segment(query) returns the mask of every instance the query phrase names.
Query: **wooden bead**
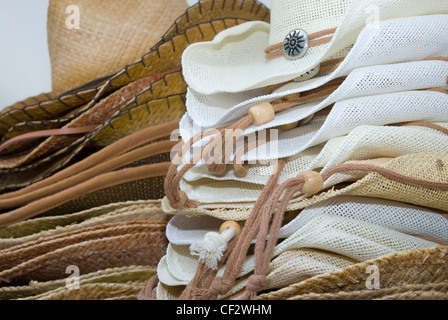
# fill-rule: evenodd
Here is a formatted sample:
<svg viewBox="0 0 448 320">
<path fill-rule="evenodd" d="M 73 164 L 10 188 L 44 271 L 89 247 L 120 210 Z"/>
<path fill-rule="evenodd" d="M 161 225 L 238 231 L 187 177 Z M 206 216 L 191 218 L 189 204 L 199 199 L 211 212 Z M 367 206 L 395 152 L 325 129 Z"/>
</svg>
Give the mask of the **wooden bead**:
<svg viewBox="0 0 448 320">
<path fill-rule="evenodd" d="M 294 122 L 289 124 L 282 125 L 275 128 L 282 131 L 288 131 L 293 129 L 297 127 L 299 123 L 299 121 Z"/>
<path fill-rule="evenodd" d="M 241 226 L 235 221 L 234 221 L 228 220 L 230 221 L 225 221 L 220 227 L 219 232 L 222 233 L 226 230 L 232 227 L 233 228 L 234 228 L 236 232 L 235 237 L 240 235 L 241 231 Z"/>
<path fill-rule="evenodd" d="M 323 180 L 322 176 L 318 173 L 314 171 L 303 171 L 297 175 L 297 178 L 302 178 L 305 182 L 301 192 L 307 196 L 311 196 L 317 193 L 322 190 L 323 186 Z"/>
<path fill-rule="evenodd" d="M 275 116 L 275 112 L 273 107 L 272 104 L 271 104 L 267 102 L 263 102 L 265 103 L 261 103 L 254 106 L 249 109 L 249 115 L 251 115 L 253 119 L 255 125 L 259 126 L 269 122 L 273 120 Z"/>
</svg>

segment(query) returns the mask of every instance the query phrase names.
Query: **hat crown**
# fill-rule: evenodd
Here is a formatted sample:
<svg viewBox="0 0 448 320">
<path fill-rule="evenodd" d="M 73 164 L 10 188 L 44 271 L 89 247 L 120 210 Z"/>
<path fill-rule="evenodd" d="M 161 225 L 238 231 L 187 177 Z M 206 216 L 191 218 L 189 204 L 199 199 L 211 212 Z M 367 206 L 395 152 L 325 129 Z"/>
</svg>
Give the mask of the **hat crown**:
<svg viewBox="0 0 448 320">
<path fill-rule="evenodd" d="M 282 42 L 287 34 L 296 29 L 301 29 L 309 34 L 331 28 L 337 27 L 348 6 L 356 0 L 272 0 L 271 15 L 271 26 L 269 44 L 271 45 Z"/>
</svg>

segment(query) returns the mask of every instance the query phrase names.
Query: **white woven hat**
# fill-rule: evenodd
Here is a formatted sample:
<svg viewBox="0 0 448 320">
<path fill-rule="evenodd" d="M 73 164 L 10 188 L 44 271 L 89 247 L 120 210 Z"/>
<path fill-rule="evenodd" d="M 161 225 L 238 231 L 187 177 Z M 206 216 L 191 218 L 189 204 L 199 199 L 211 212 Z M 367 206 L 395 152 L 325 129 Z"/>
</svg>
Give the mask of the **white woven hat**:
<svg viewBox="0 0 448 320">
<path fill-rule="evenodd" d="M 319 104 L 311 109 L 306 106 L 316 105 L 312 103 L 291 108 L 277 114 L 272 123 L 276 125 L 285 122 L 281 117 L 289 117 L 291 110 L 300 110 L 301 116 L 303 118 L 333 103 L 344 99 L 368 95 L 375 95 L 400 91 L 415 90 L 436 87 L 443 87 L 448 88 L 446 81 L 448 62 L 441 60 L 420 60 L 401 63 L 383 64 L 364 67 L 358 67 L 348 72 L 352 68 L 346 68 L 349 64 L 344 61 L 335 72 L 327 76 L 316 78 L 310 81 L 332 80 L 343 75 L 348 75 L 338 89 Z M 203 129 L 225 125 L 236 121 L 247 114 L 250 107 L 257 103 L 275 100 L 290 94 L 295 94 L 308 91 L 309 85 L 293 82 L 266 96 L 261 92 L 254 90 L 249 93 L 207 95 L 195 93 L 194 90 L 188 89 L 187 100 L 188 111 L 185 115 L 180 125 L 182 132 L 189 129 L 185 125 L 185 121 L 201 125 Z M 448 44 L 437 53 L 448 57 Z M 446 20 L 446 28 L 448 28 L 448 14 Z M 256 127 L 260 129 L 267 126 Z"/>
<path fill-rule="evenodd" d="M 369 27 L 376 28 L 375 19 L 386 20 L 414 16 L 448 13 L 448 0 L 430 0 L 426 1 L 408 0 L 310 0 L 303 1 L 287 0 L 272 0 L 271 24 L 261 23 L 248 23 L 228 30 L 218 35 L 213 41 L 191 46 L 184 52 L 182 65 L 186 81 L 196 91 L 208 94 L 220 92 L 240 92 L 288 81 L 308 72 L 344 49 L 352 46 L 365 26 L 374 21 Z M 285 40 L 291 46 L 309 44 L 309 49 L 299 49 L 300 55 L 291 61 L 289 54 L 270 59 L 266 58 L 265 49 L 270 46 L 284 43 Z M 307 38 L 299 38 L 306 34 L 312 38 L 322 31 L 328 31 L 336 27 L 334 34 L 328 33 L 311 41 L 301 42 Z M 297 28 L 302 30 L 288 39 L 288 35 Z M 331 41 L 316 45 L 320 40 L 329 38 L 332 34 Z"/>
<path fill-rule="evenodd" d="M 278 236 L 280 239 L 289 237 L 296 231 L 314 218 L 321 215 L 329 213 L 340 216 L 347 217 L 369 222 L 407 234 L 443 240 L 448 242 L 448 219 L 431 209 L 412 205 L 400 202 L 375 198 L 351 196 L 341 196 L 329 199 L 319 204 L 314 205 L 301 211 L 296 217 L 281 228 Z M 180 215 L 176 215 L 170 221 L 167 226 L 166 233 L 168 239 L 171 244 L 180 245 L 189 245 L 201 241 L 208 232 L 218 232 L 223 221 L 212 217 L 189 217 Z"/>
<path fill-rule="evenodd" d="M 265 290 L 285 287 L 291 284 L 299 282 L 314 276 L 351 265 L 358 261 L 339 255 L 330 253 L 325 251 L 310 249 L 295 249 L 285 251 L 272 260 L 267 278 Z M 177 300 L 186 286 L 168 286 L 160 282 L 157 288 L 157 300 Z M 237 279 L 231 291 L 221 298 L 230 299 L 228 300 L 238 299 L 239 294 L 235 294 L 247 285 L 248 276 Z"/>
<path fill-rule="evenodd" d="M 437 246 L 434 242 L 428 241 L 367 222 L 331 214 L 324 214 L 315 217 L 276 246 L 273 258 L 288 250 L 303 248 L 312 248 L 331 252 L 360 261 L 364 261 L 382 256 L 390 253 L 404 251 L 419 248 L 427 248 Z M 193 277 L 198 264 L 198 257 L 190 254 L 190 249 L 188 245 L 178 245 L 168 244 L 166 256 L 161 259 L 157 272 L 160 282 L 171 286 L 186 285 Z M 239 277 L 246 275 L 254 269 L 254 255 L 248 255 L 240 272 Z M 220 268 L 216 276 L 222 276 L 225 268 Z"/>
<path fill-rule="evenodd" d="M 424 91 L 417 90 L 391 93 L 387 94 L 363 96 L 342 100 L 334 104 L 328 116 L 316 116 L 307 124 L 288 131 L 278 130 L 278 138 L 271 135 L 271 140 L 255 149 L 243 155 L 242 159 L 251 161 L 256 160 L 262 160 L 277 159 L 291 156 L 312 147 L 327 141 L 333 138 L 345 135 L 357 127 L 363 125 L 373 125 L 380 126 L 411 121 L 448 122 L 447 106 L 448 102 L 448 95 L 437 91 Z M 303 119 L 305 115 L 311 113 L 325 103 L 314 102 L 298 108 L 293 108 L 280 114 L 265 127 L 273 128 L 280 124 L 289 123 Z M 246 137 L 258 129 L 252 126 L 243 131 Z M 184 131 L 193 134 L 193 129 L 189 128 Z M 203 143 L 208 140 L 204 139 Z"/>
<path fill-rule="evenodd" d="M 348 135 L 331 139 L 327 143 L 308 149 L 289 158 L 285 165 L 279 178 L 279 183 L 296 176 L 299 172 L 307 170 L 315 170 L 320 168 L 324 171 L 334 166 L 348 161 L 381 158 L 392 158 L 404 155 L 425 152 L 446 152 L 448 148 L 448 137 L 443 133 L 436 130 L 424 127 L 387 127 L 362 125 L 351 131 Z M 260 165 L 250 165 L 246 177 L 240 177 L 229 171 L 225 176 L 217 176 L 208 173 L 205 166 L 197 166 L 187 173 L 181 181 L 181 189 L 186 192 L 189 198 L 200 201 L 200 208 L 212 208 L 230 206 L 234 207 L 243 206 L 252 206 L 258 198 L 273 169 L 272 165 L 268 164 Z M 325 189 L 335 184 L 344 181 L 334 178 L 325 182 Z M 436 123 L 443 127 L 448 128 L 448 123 Z M 351 180 L 352 176 L 341 175 L 347 180 Z M 298 197 L 295 201 L 303 197 Z"/>
</svg>

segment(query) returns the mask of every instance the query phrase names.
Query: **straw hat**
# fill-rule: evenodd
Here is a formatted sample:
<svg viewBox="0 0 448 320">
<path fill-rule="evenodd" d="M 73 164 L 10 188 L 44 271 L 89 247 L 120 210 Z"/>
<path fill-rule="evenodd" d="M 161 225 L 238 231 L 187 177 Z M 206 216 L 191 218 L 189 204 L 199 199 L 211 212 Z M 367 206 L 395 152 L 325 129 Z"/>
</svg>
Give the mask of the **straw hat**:
<svg viewBox="0 0 448 320">
<path fill-rule="evenodd" d="M 80 275 L 79 280 L 80 288 L 74 290 L 66 287 L 66 279 L 43 282 L 32 281 L 28 286 L 6 287 L 0 288 L 0 300 L 18 299 L 33 300 L 55 298 L 56 295 L 64 296 L 65 298 L 73 300 L 82 298 L 89 299 L 110 297 L 113 290 L 105 290 L 104 285 L 124 285 L 130 282 L 135 284 L 149 279 L 156 271 L 154 267 L 140 266 L 126 266 L 128 267 L 115 268 L 102 270 L 92 273 Z M 93 287 L 98 284 L 101 288 L 94 289 Z M 108 286 L 117 289 L 117 286 Z M 98 292 L 102 293 L 99 296 Z"/>
<path fill-rule="evenodd" d="M 48 9 L 48 43 L 52 70 L 53 94 L 59 94 L 71 90 L 96 79 L 102 78 L 120 70 L 123 65 L 131 64 L 141 57 L 154 45 L 158 42 L 175 19 L 187 9 L 187 1 L 171 0 L 166 1 L 150 0 L 141 0 L 126 2 L 118 0 L 93 2 L 86 0 L 51 0 Z M 79 29 L 72 28 L 68 19 L 67 8 L 71 8 L 75 5 L 79 10 Z M 70 27 L 66 27 L 66 21 Z"/>
<path fill-rule="evenodd" d="M 306 1 L 273 0 L 271 8 L 271 24 L 256 22 L 246 24 L 223 32 L 211 42 L 193 46 L 186 51 L 183 57 L 183 67 L 186 80 L 193 90 L 207 94 L 222 92 L 240 92 L 288 81 L 308 72 L 324 61 L 335 56 L 342 50 L 353 45 L 362 29 L 373 19 L 386 20 L 414 16 L 420 16 L 448 12 L 448 2 L 436 0 L 423 2 L 415 0 L 390 0 L 358 1 L 332 0 Z M 285 47 L 285 54 L 281 51 Z M 273 52 L 273 57 L 268 56 Z"/>
<path fill-rule="evenodd" d="M 433 248 L 395 253 L 327 273 L 295 284 L 277 291 L 264 294 L 258 297 L 263 300 L 292 299 L 375 299 L 381 298 L 390 299 L 405 299 L 442 298 L 446 299 L 448 287 L 448 279 L 446 269 L 448 247 L 439 246 Z M 370 274 L 366 271 L 373 266 L 377 266 L 380 276 L 380 290 L 367 290 L 366 283 Z"/>
<path fill-rule="evenodd" d="M 137 300 L 137 295 L 144 287 L 147 281 L 143 280 L 141 281 L 136 281 L 124 283 L 91 283 L 82 285 L 79 289 L 71 290 L 64 288 L 43 294 L 36 297 L 32 297 L 22 300 L 110 300 Z"/>
<path fill-rule="evenodd" d="M 22 187 L 32 182 L 36 182 L 60 169 L 87 146 L 102 147 L 142 128 L 180 118 L 185 111 L 185 96 L 186 86 L 179 70 L 182 52 L 191 43 L 213 39 L 216 33 L 235 25 L 256 19 L 267 21 L 269 17 L 269 10 L 260 4 L 252 1 L 243 1 L 234 4 L 223 0 L 219 2 L 209 0 L 201 2 L 189 8 L 183 15 L 176 19 L 160 41 L 149 49 L 144 56 L 111 75 L 62 94 L 56 98 L 44 95 L 40 97 L 21 102 L 3 110 L 0 114 L 0 130 L 3 134 L 2 143 L 8 143 L 15 138 L 19 138 L 16 145 L 8 146 L 2 159 L 3 175 L 2 188 L 7 189 Z M 34 140 L 30 142 L 21 136 L 25 133 L 36 134 L 44 128 L 57 129 L 62 136 L 52 136 L 43 142 Z"/>
<path fill-rule="evenodd" d="M 81 228 L 72 232 L 68 232 L 31 241 L 6 249 L 0 251 L 1 262 L 0 267 L 1 271 L 6 270 L 44 254 L 50 252 L 72 245 L 96 239 L 112 237 L 127 234 L 142 232 L 165 232 L 166 223 L 151 222 L 149 223 L 141 219 L 136 221 L 131 221 L 112 223 L 108 223 L 93 227 Z"/>
<path fill-rule="evenodd" d="M 269 10 L 258 2 L 239 0 L 234 4 L 224 0 L 205 0 L 188 8 L 185 13 L 169 22 L 169 27 L 158 43 L 151 45 L 145 44 L 146 50 L 144 56 L 138 56 L 130 63 L 122 63 L 118 70 L 109 70 L 110 76 L 100 78 L 88 83 L 84 83 L 79 87 L 59 95 L 51 94 L 43 94 L 18 102 L 11 106 L 3 109 L 0 114 L 1 120 L 0 133 L 5 133 L 11 125 L 24 121 L 33 121 L 49 119 L 57 115 L 66 113 L 80 107 L 91 104 L 93 98 L 95 103 L 108 94 L 145 76 L 165 71 L 180 66 L 180 57 L 186 46 L 196 41 L 203 41 L 207 39 L 201 28 L 201 24 L 211 24 L 211 29 L 215 28 L 209 39 L 213 39 L 214 34 L 227 28 L 228 19 L 233 21 L 229 26 L 253 20 L 269 21 Z M 123 16 L 122 11 L 118 11 L 118 15 Z M 119 3 L 123 6 L 129 5 Z M 115 9 L 120 9 L 116 5 Z"/>
<path fill-rule="evenodd" d="M 167 224 L 171 217 L 163 212 L 160 206 L 160 201 L 154 200 L 140 200 L 138 201 L 130 201 L 118 203 L 112 203 L 99 207 L 93 207 L 83 211 L 61 215 L 54 215 L 31 219 L 0 229 L 0 250 L 19 246 L 40 239 L 76 232 L 85 228 L 98 226 L 111 223 L 126 222 L 144 220 L 149 223 L 155 222 Z"/>
<path fill-rule="evenodd" d="M 109 268 L 135 265 L 156 266 L 161 258 L 165 253 L 167 244 L 165 233 L 161 231 L 152 231 L 142 226 L 131 232 L 126 231 L 119 235 L 101 238 L 96 238 L 68 245 L 52 251 L 38 255 L 9 269 L 4 270 L 0 272 L 0 281 L 3 286 L 6 284 L 15 285 L 22 285 L 28 283 L 32 280 L 39 281 L 46 281 L 66 278 L 66 267 L 73 265 L 78 266 L 83 272 L 88 273 Z M 97 252 L 93 256 L 92 252 Z"/>
</svg>

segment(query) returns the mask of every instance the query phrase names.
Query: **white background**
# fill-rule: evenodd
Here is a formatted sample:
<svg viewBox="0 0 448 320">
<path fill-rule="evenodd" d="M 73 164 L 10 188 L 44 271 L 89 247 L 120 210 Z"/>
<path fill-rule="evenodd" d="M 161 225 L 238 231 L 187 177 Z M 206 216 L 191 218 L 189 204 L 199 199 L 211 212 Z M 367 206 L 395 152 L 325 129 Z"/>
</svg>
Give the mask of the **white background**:
<svg viewBox="0 0 448 320">
<path fill-rule="evenodd" d="M 0 110 L 16 102 L 43 92 L 51 92 L 51 73 L 50 62 L 48 53 L 46 20 L 47 16 L 48 0 L 0 0 Z"/>
<path fill-rule="evenodd" d="M 16 102 L 44 92 L 51 92 L 51 70 L 47 42 L 47 12 L 49 0 L 0 0 L 0 110 Z M 270 0 L 262 0 L 260 1 L 269 6 Z M 198 1 L 196 0 L 186 0 L 190 5 Z M 103 0 L 90 0 L 93 1 L 105 1 Z"/>
</svg>

